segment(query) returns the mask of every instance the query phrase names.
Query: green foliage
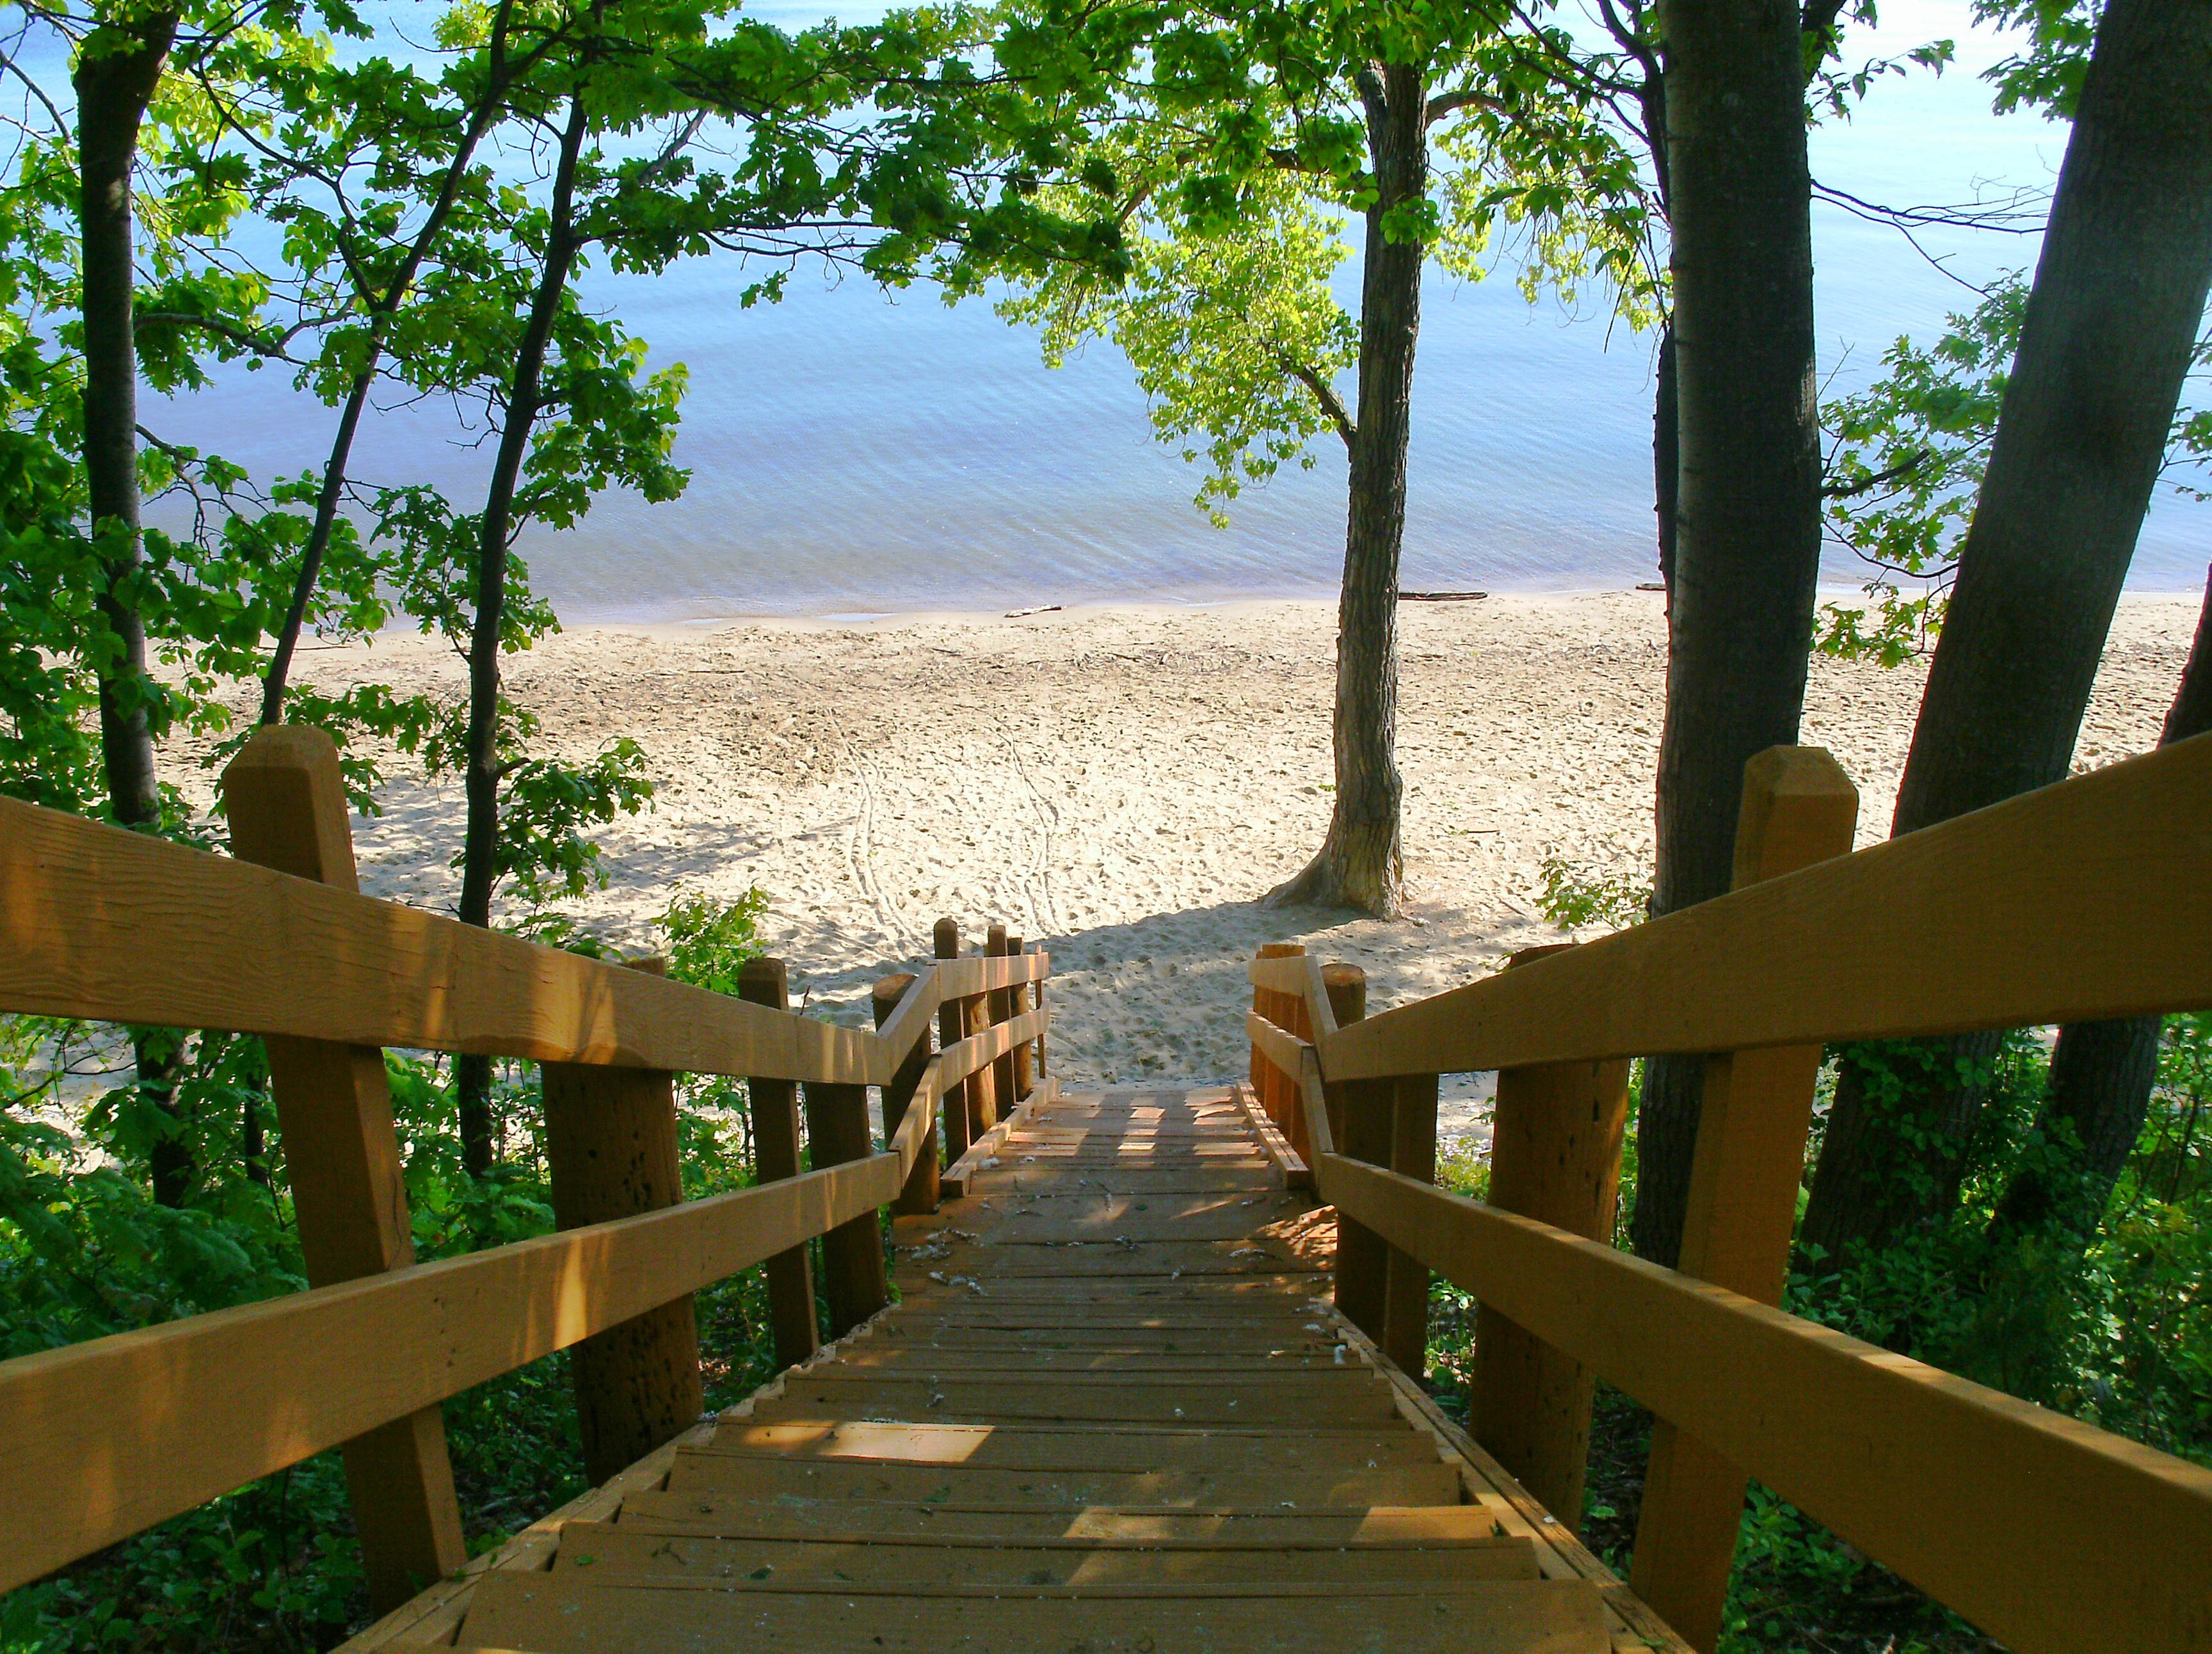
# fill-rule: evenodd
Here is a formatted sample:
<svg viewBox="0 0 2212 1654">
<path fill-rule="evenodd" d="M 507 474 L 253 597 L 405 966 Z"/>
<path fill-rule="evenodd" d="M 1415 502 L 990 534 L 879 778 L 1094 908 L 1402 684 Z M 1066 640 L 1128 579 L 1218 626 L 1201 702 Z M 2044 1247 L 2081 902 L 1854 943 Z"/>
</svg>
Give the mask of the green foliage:
<svg viewBox="0 0 2212 1654">
<path fill-rule="evenodd" d="M 671 978 L 726 995 L 737 995 L 741 965 L 763 952 L 758 927 L 768 907 L 767 893 L 754 886 L 732 901 L 722 903 L 701 892 L 678 892 L 659 922 L 665 941 Z"/>
<path fill-rule="evenodd" d="M 1833 443 L 1826 488 L 1829 532 L 1871 566 L 1867 608 L 1825 604 L 1815 646 L 1830 655 L 1895 667 L 1917 657 L 1933 645 L 1981 485 L 2029 300 L 2028 283 L 2017 272 L 1998 278 L 1971 312 L 1950 315 L 1947 331 L 1929 348 L 1900 337 L 1883 356 L 1886 375 L 1863 392 L 1832 401 L 1822 411 Z M 2181 477 L 2212 459 L 2212 411 L 2185 404 L 2176 414 L 2168 450 L 2167 482 L 2183 493 L 2199 493 Z M 2198 346 L 2197 368 L 2212 363 L 2212 341 Z"/>
<path fill-rule="evenodd" d="M 1547 855 L 1540 866 L 1542 888 L 1538 899 L 1539 910 L 1559 929 L 1571 930 L 1597 924 L 1621 929 L 1648 918 L 1654 892 L 1650 885 L 1626 873 L 1611 873 L 1573 864 L 1557 855 Z"/>
<path fill-rule="evenodd" d="M 2008 1035 L 1994 1060 L 1939 1076 L 1976 1083 L 1986 1095 L 1978 1129 L 1954 1164 L 1964 1195 L 1951 1216 L 1831 1273 L 1792 1274 L 1784 1304 L 1793 1312 L 2205 1465 L 2212 1459 L 2212 1013 L 2167 1019 L 2150 1110 L 2139 1140 L 2090 1236 L 2069 1232 L 2063 1218 L 2027 1235 L 1990 1222 L 2013 1177 L 2039 1155 L 2066 1156 L 2068 1145 L 2041 1142 L 2033 1128 L 2047 1081 L 2046 1045 L 2033 1031 Z M 1924 1654 L 1981 1654 L 1979 1633 L 1756 1482 L 1747 1498 L 1720 1645 L 1726 1654 L 1796 1654 L 1826 1649 L 1917 1650 Z M 1632 1552 L 1651 1418 L 1627 1397 L 1601 1383 L 1594 1422 L 1584 1539 L 1624 1574 Z M 1430 1386 L 1448 1411 L 1464 1414 L 1473 1369 L 1476 1301 L 1439 1278 L 1431 1293 Z M 1856 1064 L 1880 1099 L 1901 1100 L 1926 1087 L 1931 1059 L 1917 1043 L 1839 1048 L 1822 1072 L 1815 1126 L 1824 1122 L 1841 1061 Z M 1439 1146 L 1438 1184 L 1480 1200 L 1487 1195 L 1487 1159 L 1464 1142 Z M 1631 1122 L 1614 1244 L 1625 1250 L 1637 1182 L 1634 1124 L 1641 1075 L 1631 1083 Z M 1929 1139 L 1889 1171 L 1897 1178 L 1926 1177 Z"/>
<path fill-rule="evenodd" d="M 1349 444 L 1360 416 L 1336 383 L 1357 362 L 1360 326 L 1334 296 L 1345 213 L 1372 214 L 1371 235 L 1430 248 L 1462 279 L 1480 279 L 1504 248 L 1517 255 L 1524 292 L 1554 289 L 1571 305 L 1591 283 L 1607 289 L 1620 314 L 1638 327 L 1656 318 L 1658 277 L 1646 191 L 1619 135 L 1598 117 L 1565 33 L 1474 5 L 1397 8 L 1128 5 L 1097 10 L 1033 0 L 1014 8 L 999 54 L 1011 67 L 1052 69 L 1092 93 L 1081 138 L 1065 148 L 1038 198 L 1068 216 L 1105 210 L 1123 233 L 1109 258 L 1070 261 L 1018 277 L 1000 313 L 1042 326 L 1045 360 L 1056 367 L 1089 338 L 1109 339 L 1127 355 L 1150 401 L 1155 433 L 1206 467 L 1194 502 L 1218 526 L 1245 483 L 1263 481 L 1285 464 L 1314 465 L 1313 439 L 1333 430 Z M 1367 83 L 1381 63 L 1416 66 L 1434 111 L 1419 141 L 1448 164 L 1437 190 L 1382 208 L 1367 128 Z"/>
</svg>

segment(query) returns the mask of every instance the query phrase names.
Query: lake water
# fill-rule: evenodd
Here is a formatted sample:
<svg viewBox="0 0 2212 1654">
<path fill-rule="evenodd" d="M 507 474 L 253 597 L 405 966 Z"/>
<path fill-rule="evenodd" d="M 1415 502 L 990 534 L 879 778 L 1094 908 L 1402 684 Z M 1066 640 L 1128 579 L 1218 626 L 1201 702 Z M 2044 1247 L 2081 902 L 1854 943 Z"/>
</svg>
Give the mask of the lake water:
<svg viewBox="0 0 2212 1654">
<path fill-rule="evenodd" d="M 951 309 L 923 289 L 889 298 L 867 283 L 801 272 L 783 304 L 739 310 L 742 270 L 721 258 L 691 261 L 653 281 L 587 276 L 583 292 L 691 373 L 678 459 L 694 471 L 687 494 L 663 506 L 610 497 L 573 532 L 528 533 L 522 545 L 537 583 L 567 621 L 700 619 L 744 614 L 847 615 L 1137 599 L 1184 601 L 1333 593 L 1342 558 L 1344 459 L 1332 437 L 1311 471 L 1287 470 L 1236 502 L 1228 530 L 1212 529 L 1189 503 L 1199 474 L 1152 437 L 1142 398 L 1116 351 L 1098 345 L 1057 373 L 1042 367 L 1034 334 L 1006 325 L 979 301 Z M 1504 273 L 1469 286 L 1433 274 L 1427 285 L 1416 380 L 1404 582 L 1408 587 L 1547 590 L 1623 587 L 1651 578 L 1650 343 L 1606 321 L 1526 305 Z M 1814 134 L 1814 177 L 1868 199 L 1900 205 L 1957 202 L 2055 179 L 2066 131 L 2033 115 L 1995 118 L 1978 70 L 2004 54 L 2001 41 L 1973 31 L 1964 0 L 1886 0 L 1881 31 L 1853 30 L 1850 56 L 1891 55 L 1942 34 L 1960 40 L 1958 68 L 1881 82 L 1856 119 Z M 1930 337 L 1978 295 L 1933 266 L 1894 230 L 1816 204 L 1817 309 L 1823 372 L 1838 389 L 1867 383 L 1896 335 Z M 319 465 L 332 417 L 264 374 L 233 376 L 190 405 L 145 407 L 149 425 L 266 471 Z M 490 453 L 421 412 L 380 420 L 362 441 L 357 471 L 372 482 L 434 478 L 466 507 L 479 498 Z M 2142 533 L 2130 584 L 2142 590 L 2196 590 L 2212 550 L 2212 510 L 2161 495 Z M 1936 230 L 1921 242 L 1966 282 L 2033 264 L 2035 238 Z M 1828 578 L 1855 582 L 1856 564 L 1838 551 Z M 794 24 L 818 14 L 772 6 L 759 14 Z"/>
</svg>

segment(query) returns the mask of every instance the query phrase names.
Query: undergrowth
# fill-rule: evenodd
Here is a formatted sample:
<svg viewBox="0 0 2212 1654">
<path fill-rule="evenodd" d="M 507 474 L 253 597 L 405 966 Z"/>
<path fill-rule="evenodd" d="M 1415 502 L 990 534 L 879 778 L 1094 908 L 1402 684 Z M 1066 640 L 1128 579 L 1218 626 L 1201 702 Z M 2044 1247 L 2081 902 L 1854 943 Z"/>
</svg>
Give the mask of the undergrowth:
<svg viewBox="0 0 2212 1654">
<path fill-rule="evenodd" d="M 2092 1234 L 2071 1233 L 2061 1222 L 2024 1234 L 1990 1221 L 2014 1172 L 2034 1156 L 2066 1156 L 2069 1146 L 2040 1141 L 2033 1127 L 2046 1081 L 2047 1043 L 2032 1030 L 2008 1036 L 1989 1077 L 1988 1101 L 1965 1158 L 1962 1199 L 1948 1221 L 1908 1236 L 1878 1256 L 1855 1256 L 1833 1271 L 1793 1271 L 1784 1305 L 1794 1312 L 2198 1462 L 2212 1464 L 2212 1015 L 2168 1019 L 2152 1106 L 2135 1151 Z M 1973 1654 L 1994 1647 L 1972 1627 L 1756 1482 L 1746 1499 L 1721 1647 L 1724 1654 Z M 1630 1397 L 1601 1383 L 1595 1413 L 1583 1526 L 1585 1543 L 1625 1578 L 1633 1553 L 1651 1417 Z M 1439 1280 L 1432 1289 L 1429 1383 L 1447 1411 L 1466 1420 L 1478 1306 L 1468 1294 Z M 1480 1153 L 1461 1145 L 1440 1154 L 1438 1182 L 1479 1199 L 1487 1192 L 1487 1165 Z M 1896 1047 L 1862 1046 L 1832 1051 L 1823 1074 L 1808 1177 L 1839 1061 L 1880 1065 L 1902 1058 Z M 1634 1089 L 1615 1244 L 1624 1248 L 1635 1190 Z"/>
</svg>

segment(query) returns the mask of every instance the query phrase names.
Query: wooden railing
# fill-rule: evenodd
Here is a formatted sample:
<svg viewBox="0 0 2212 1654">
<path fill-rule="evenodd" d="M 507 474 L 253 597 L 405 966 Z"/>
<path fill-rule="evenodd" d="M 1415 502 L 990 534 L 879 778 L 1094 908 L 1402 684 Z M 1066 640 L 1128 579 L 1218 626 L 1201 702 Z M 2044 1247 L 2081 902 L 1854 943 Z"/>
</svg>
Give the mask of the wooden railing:
<svg viewBox="0 0 2212 1654">
<path fill-rule="evenodd" d="M 1261 1095 L 1303 1134 L 1318 1192 L 1340 1212 L 1339 1304 L 1374 1337 L 1419 1363 L 1412 1323 L 1431 1269 L 1480 1299 L 1473 1430 L 1563 1521 L 1578 1524 L 1593 1375 L 1604 1377 L 1657 1416 L 1631 1585 L 1694 1646 L 1714 1647 L 1748 1476 L 1758 1480 L 2021 1654 L 2212 1649 L 2212 1472 L 1782 1312 L 1778 1304 L 1822 1044 L 2201 1009 L 2212 1004 L 2212 738 L 2200 738 L 1851 854 L 1856 794 L 1825 752 L 1775 748 L 1748 767 L 1731 895 L 1375 1016 L 1340 1017 L 1319 963 L 1299 956 L 1255 959 L 1250 1031 Z M 1609 1245 L 1628 1057 L 1706 1053 L 1704 1098 L 1679 1274 Z M 1432 1132 L 1437 1073 L 1499 1071 L 1491 1205 L 1441 1191 L 1416 1164 L 1424 1098 Z M 1387 1291 L 1378 1271 L 1417 1279 L 1418 1293 Z"/>
<path fill-rule="evenodd" d="M 437 1403 L 477 1383 L 589 1339 L 576 1367 L 586 1458 L 595 1480 L 696 1421 L 701 1408 L 689 1293 L 755 1264 L 797 1258 L 777 1325 L 780 1356 L 801 1359 L 816 1336 L 804 1243 L 822 1235 L 831 1317 L 841 1329 L 884 1304 L 877 1207 L 934 1205 L 939 1106 L 960 1099 L 959 1143 L 992 1123 L 994 1065 L 1025 1086 L 1011 1058 L 1043 1040 L 1048 957 L 1009 943 L 878 985 L 874 1031 L 833 1026 L 781 1009 L 781 970 L 748 973 L 745 1000 L 730 998 L 359 895 L 335 751 L 319 731 L 263 730 L 225 774 L 236 860 L 0 799 L 0 1010 L 265 1036 L 310 1291 L 0 1363 L 0 1592 L 259 1477 L 342 1444 L 375 1603 L 391 1608 L 465 1560 Z M 548 1149 L 559 1232 L 472 1255 L 415 1265 L 381 1050 L 386 1047 L 529 1057 L 544 1065 Z M 678 1205 L 671 1075 L 688 1072 L 750 1079 L 763 1182 L 756 1188 Z M 795 1081 L 805 1085 L 814 1171 L 798 1176 Z M 881 1087 L 886 1146 L 875 1149 L 864 1112 L 866 1086 Z M 966 1031 L 931 1055 L 930 1024 L 942 1006 Z M 1015 1009 L 1035 982 L 1038 1006 Z"/>
</svg>

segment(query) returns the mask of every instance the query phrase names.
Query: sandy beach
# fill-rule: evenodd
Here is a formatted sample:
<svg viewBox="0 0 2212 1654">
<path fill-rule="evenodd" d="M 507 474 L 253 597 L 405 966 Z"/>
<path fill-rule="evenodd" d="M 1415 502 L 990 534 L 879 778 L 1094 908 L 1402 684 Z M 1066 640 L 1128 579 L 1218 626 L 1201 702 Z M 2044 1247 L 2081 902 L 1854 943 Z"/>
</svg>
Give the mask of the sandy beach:
<svg viewBox="0 0 2212 1654">
<path fill-rule="evenodd" d="M 653 921 L 678 891 L 769 893 L 769 935 L 811 1010 L 842 1021 L 865 1020 L 870 982 L 927 954 L 933 922 L 951 914 L 975 943 L 990 921 L 1052 946 L 1056 1069 L 1071 1081 L 1120 1083 L 1241 1074 L 1246 961 L 1260 942 L 1290 939 L 1366 969 L 1375 1009 L 1479 975 L 1511 949 L 1562 938 L 1536 909 L 1544 858 L 1647 878 L 1666 649 L 1660 596 L 1625 592 L 1404 606 L 1401 727 L 1410 915 L 1387 924 L 1318 909 L 1263 910 L 1256 899 L 1311 855 L 1328 818 L 1334 605 L 1319 603 L 1067 611 L 1025 617 L 907 617 L 866 624 L 750 621 L 682 628 L 596 627 L 561 633 L 508 663 L 510 694 L 543 720 L 544 748 L 580 757 L 625 734 L 641 742 L 659 790 L 653 808 L 604 834 L 612 884 L 574 909 L 588 928 L 629 949 L 653 946 Z M 1861 842 L 1884 836 L 1922 684 L 1919 668 L 1883 671 L 1815 659 L 1802 739 L 1830 749 L 1862 787 Z M 2122 605 L 2076 757 L 2087 768 L 2151 745 L 2184 662 L 2197 607 L 2193 599 L 2141 597 Z M 439 909 L 453 903 L 461 796 L 395 763 L 385 815 L 355 825 L 365 889 Z M 301 676 L 326 690 L 363 678 L 460 695 L 460 662 L 435 641 L 389 635 L 369 646 L 307 652 Z M 1472 1127 L 1478 1086 L 1449 1084 L 1452 1128 Z"/>
</svg>

